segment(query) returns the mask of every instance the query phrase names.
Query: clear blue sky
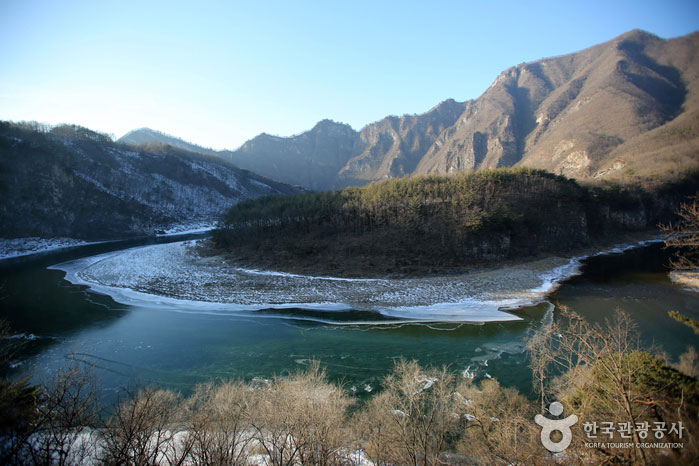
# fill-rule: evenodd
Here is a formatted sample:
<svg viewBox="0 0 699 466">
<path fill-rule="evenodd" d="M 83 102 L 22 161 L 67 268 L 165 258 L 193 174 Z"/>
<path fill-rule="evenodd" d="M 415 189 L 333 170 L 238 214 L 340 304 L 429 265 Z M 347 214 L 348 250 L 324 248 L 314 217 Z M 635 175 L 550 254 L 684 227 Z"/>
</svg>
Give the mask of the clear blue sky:
<svg viewBox="0 0 699 466">
<path fill-rule="evenodd" d="M 699 30 L 699 0 L 624 1 L 436 1 L 327 1 L 221 2 L 195 1 L 68 1 L 0 0 L 0 119 L 74 123 L 119 136 L 133 128 L 148 126 L 213 148 L 234 148 L 260 132 L 285 136 L 308 130 L 323 117 L 350 124 L 356 129 L 390 114 L 421 113 L 449 97 L 461 101 L 479 97 L 502 70 L 519 63 L 577 51 L 607 40 L 637 27 L 669 39 Z"/>
</svg>

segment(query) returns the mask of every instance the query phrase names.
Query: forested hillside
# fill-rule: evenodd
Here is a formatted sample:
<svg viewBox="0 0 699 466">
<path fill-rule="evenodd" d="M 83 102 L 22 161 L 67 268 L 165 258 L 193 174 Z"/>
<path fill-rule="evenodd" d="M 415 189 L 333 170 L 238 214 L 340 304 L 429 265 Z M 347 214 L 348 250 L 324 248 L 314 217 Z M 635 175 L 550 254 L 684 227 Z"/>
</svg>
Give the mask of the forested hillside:
<svg viewBox="0 0 699 466">
<path fill-rule="evenodd" d="M 0 122 L 0 238 L 61 236 L 85 239 L 108 239 L 150 234 L 177 224 L 204 221 L 213 222 L 228 208 L 240 200 L 267 194 L 299 192 L 295 188 L 273 181 L 238 168 L 216 156 L 207 156 L 160 144 L 136 148 L 114 142 L 106 135 L 73 125 L 46 127 L 41 125 Z"/>
<path fill-rule="evenodd" d="M 331 192 L 299 195 L 292 197 L 265 197 L 240 203 L 229 210 L 215 236 L 217 247 L 232 251 L 238 260 L 287 270 L 324 271 L 352 275 L 384 273 L 411 273 L 465 267 L 475 264 L 553 253 L 562 253 L 587 246 L 593 242 L 613 239 L 614 235 L 653 228 L 659 221 L 666 220 L 684 195 L 693 194 L 696 189 L 696 177 L 689 177 L 681 183 L 659 189 L 653 193 L 614 186 L 590 189 L 564 177 L 533 169 L 500 169 L 449 176 L 427 176 L 399 179 Z"/>
</svg>

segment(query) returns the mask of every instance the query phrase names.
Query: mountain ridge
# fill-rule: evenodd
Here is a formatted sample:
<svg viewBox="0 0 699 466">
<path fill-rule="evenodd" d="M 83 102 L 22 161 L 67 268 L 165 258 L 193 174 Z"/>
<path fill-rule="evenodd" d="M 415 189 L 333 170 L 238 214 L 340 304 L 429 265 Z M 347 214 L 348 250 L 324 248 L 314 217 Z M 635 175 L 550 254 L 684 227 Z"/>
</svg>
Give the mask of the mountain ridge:
<svg viewBox="0 0 699 466">
<path fill-rule="evenodd" d="M 699 70 L 696 58 L 699 54 L 699 32 L 667 40 L 636 28 L 608 41 L 577 52 L 519 64 L 502 72 L 480 97 L 462 103 L 448 98 L 422 114 L 390 116 L 364 126 L 359 132 L 345 124 L 323 120 L 307 131 L 290 137 L 258 135 L 233 151 L 219 151 L 219 155 L 239 166 L 278 180 L 316 190 L 334 189 L 408 175 L 441 174 L 501 167 L 522 166 L 545 169 L 584 181 L 604 179 L 626 182 L 640 179 L 673 177 L 699 166 Z"/>
</svg>

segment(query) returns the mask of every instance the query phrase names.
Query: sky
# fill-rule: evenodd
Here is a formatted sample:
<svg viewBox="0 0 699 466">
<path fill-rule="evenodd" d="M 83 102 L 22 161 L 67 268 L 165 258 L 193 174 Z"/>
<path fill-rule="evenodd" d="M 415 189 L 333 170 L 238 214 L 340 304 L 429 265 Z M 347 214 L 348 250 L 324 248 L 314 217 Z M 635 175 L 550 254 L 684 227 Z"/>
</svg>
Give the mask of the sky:
<svg viewBox="0 0 699 466">
<path fill-rule="evenodd" d="M 478 98 L 502 71 L 520 63 L 582 50 L 637 28 L 669 39 L 699 30 L 699 0 L 477 1 L 301 1 L 141 1 L 0 0 L 0 119 L 77 124 L 119 137 L 134 128 L 149 127 L 207 147 L 233 149 L 260 133 L 288 136 L 306 131 L 325 118 L 349 124 L 357 130 L 388 115 L 423 113 L 448 97 L 461 101 Z"/>
</svg>

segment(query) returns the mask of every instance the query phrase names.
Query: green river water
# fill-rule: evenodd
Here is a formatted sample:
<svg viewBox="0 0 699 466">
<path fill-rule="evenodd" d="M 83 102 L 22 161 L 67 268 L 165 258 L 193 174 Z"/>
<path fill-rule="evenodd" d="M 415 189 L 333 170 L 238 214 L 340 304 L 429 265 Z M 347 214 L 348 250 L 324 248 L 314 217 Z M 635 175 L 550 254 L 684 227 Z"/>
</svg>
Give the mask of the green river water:
<svg viewBox="0 0 699 466">
<path fill-rule="evenodd" d="M 22 349 L 13 362 L 12 376 L 30 375 L 37 382 L 75 359 L 92 366 L 107 401 L 123 386 L 156 385 L 188 393 L 196 384 L 214 379 L 242 378 L 246 380 L 266 379 L 302 368 L 312 359 L 320 360 L 332 380 L 342 382 L 347 389 L 363 397 L 380 388 L 380 382 L 398 358 L 416 359 L 425 365 L 446 365 L 460 376 L 493 377 L 530 395 L 531 379 L 523 343 L 528 333 L 558 314 L 552 305 L 570 307 L 590 320 L 601 321 L 619 308 L 630 313 L 639 326 L 644 344 L 658 346 L 675 359 L 690 345 L 698 346 L 699 340 L 690 328 L 669 318 L 666 311 L 675 310 L 699 319 L 699 295 L 672 284 L 667 275 L 668 254 L 659 243 L 618 254 L 597 256 L 584 260 L 580 274 L 567 280 L 548 296 L 549 301 L 516 310 L 522 321 L 475 324 L 448 323 L 368 325 L 332 325 L 293 318 L 293 311 L 282 318 L 264 311 L 248 316 L 179 312 L 148 307 L 127 306 L 63 280 L 64 272 L 46 268 L 56 263 L 132 245 L 119 243 L 86 247 L 0 264 L 0 283 L 4 284 L 0 301 L 0 314 L 8 320 Z"/>
</svg>

